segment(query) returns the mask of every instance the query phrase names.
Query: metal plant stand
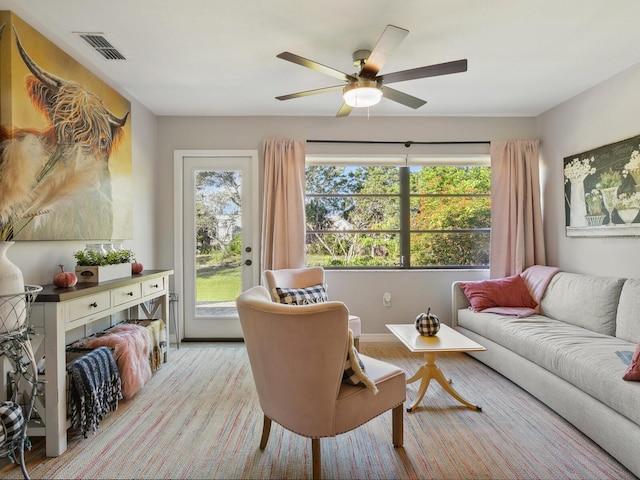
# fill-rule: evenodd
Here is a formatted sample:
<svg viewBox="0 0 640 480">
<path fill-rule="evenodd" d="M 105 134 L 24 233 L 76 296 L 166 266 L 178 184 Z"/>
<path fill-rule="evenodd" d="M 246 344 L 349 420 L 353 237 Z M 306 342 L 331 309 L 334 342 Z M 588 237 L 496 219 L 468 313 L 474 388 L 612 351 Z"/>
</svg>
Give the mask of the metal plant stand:
<svg viewBox="0 0 640 480">
<path fill-rule="evenodd" d="M 39 286 L 27 285 L 23 293 L 0 295 L 0 357 L 7 357 L 13 369 L 9 375 L 9 384 L 11 397 L 4 402 L 0 402 L 0 407 L 4 418 L 0 418 L 0 457 L 8 457 L 13 461 L 19 463 L 25 480 L 29 478 L 24 459 L 24 451 L 27 441 L 27 427 L 33 411 L 40 384 L 45 382 L 38 382 L 38 371 L 30 340 L 32 332 L 29 326 L 29 319 L 33 303 L 38 294 L 43 288 Z"/>
</svg>

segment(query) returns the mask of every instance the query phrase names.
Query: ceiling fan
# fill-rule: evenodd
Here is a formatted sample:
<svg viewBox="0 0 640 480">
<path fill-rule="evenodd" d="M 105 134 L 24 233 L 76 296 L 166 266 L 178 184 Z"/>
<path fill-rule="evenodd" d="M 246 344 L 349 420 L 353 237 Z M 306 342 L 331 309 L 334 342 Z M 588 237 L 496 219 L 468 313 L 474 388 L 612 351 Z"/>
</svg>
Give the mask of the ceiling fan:
<svg viewBox="0 0 640 480">
<path fill-rule="evenodd" d="M 353 53 L 354 66 L 359 67 L 360 71 L 353 74 L 348 74 L 289 52 L 281 52 L 277 57 L 308 68 L 344 81 L 347 85 L 337 85 L 275 97 L 279 100 L 286 100 L 339 90 L 343 90 L 344 103 L 337 113 L 337 118 L 349 115 L 353 108 L 373 106 L 378 103 L 383 95 L 386 98 L 414 109 L 421 107 L 426 101 L 391 88 L 385 85 L 392 83 L 422 78 L 458 73 L 467 71 L 467 60 L 465 59 L 379 75 L 378 74 L 389 57 L 409 33 L 408 30 L 388 24 L 372 50 L 358 50 Z"/>
</svg>

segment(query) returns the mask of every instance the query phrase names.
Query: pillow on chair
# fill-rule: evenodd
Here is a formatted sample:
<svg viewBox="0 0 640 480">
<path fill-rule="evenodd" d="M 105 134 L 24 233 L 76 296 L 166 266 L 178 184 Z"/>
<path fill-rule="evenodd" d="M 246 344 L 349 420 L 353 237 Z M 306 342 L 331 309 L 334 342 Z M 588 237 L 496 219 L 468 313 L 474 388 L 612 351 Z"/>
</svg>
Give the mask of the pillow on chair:
<svg viewBox="0 0 640 480">
<path fill-rule="evenodd" d="M 280 303 L 294 305 L 303 305 L 327 302 L 328 298 L 326 284 L 324 283 L 304 288 L 287 288 L 275 287 L 273 290 Z"/>
</svg>

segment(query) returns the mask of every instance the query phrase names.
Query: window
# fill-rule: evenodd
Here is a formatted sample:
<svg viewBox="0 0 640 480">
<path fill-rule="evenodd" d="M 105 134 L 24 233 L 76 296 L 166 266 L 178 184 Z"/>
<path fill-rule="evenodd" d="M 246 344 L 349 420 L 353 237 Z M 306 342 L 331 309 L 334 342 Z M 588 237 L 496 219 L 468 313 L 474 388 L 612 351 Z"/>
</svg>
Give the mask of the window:
<svg viewBox="0 0 640 480">
<path fill-rule="evenodd" d="M 306 234 L 307 264 L 329 267 L 422 268 L 487 268 L 489 264 L 489 247 L 491 214 L 490 203 L 490 161 L 488 155 L 421 157 L 332 157 L 326 156 L 307 156 L 306 177 Z"/>
</svg>

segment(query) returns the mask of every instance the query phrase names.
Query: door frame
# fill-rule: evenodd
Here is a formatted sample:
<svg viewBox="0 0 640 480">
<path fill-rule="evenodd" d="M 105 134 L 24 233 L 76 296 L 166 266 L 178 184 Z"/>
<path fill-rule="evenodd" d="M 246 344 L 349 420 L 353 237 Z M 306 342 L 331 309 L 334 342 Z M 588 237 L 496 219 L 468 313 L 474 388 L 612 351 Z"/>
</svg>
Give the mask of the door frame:
<svg viewBox="0 0 640 480">
<path fill-rule="evenodd" d="M 174 283 L 174 290 L 179 296 L 177 308 L 178 320 L 180 327 L 179 331 L 184 332 L 184 318 L 185 314 L 184 299 L 184 259 L 183 255 L 184 249 L 183 235 L 184 225 L 184 204 L 183 173 L 185 157 L 230 158 L 236 157 L 251 158 L 252 177 L 251 181 L 252 199 L 250 208 L 252 212 L 252 230 L 251 241 L 254 251 L 253 260 L 256 266 L 253 270 L 253 276 L 252 281 L 253 285 L 258 285 L 261 271 L 261 262 L 259 200 L 259 167 L 257 150 L 174 150 L 174 273 L 173 277 Z"/>
</svg>

